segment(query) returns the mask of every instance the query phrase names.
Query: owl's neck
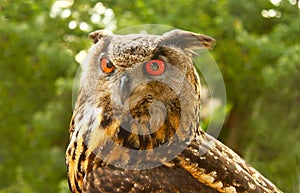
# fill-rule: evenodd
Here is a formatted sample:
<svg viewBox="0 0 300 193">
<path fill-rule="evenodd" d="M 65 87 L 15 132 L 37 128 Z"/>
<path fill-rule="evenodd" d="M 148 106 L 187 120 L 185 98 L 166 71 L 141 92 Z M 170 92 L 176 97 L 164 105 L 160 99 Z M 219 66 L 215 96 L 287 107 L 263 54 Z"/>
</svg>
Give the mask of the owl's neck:
<svg viewBox="0 0 300 193">
<path fill-rule="evenodd" d="M 101 94 L 101 98 L 95 99 L 96 98 L 79 97 L 80 104 L 74 114 L 74 120 L 76 127 L 73 134 L 74 141 L 81 138 L 84 143 L 90 151 L 95 157 L 104 162 L 109 163 L 119 160 L 122 162 L 127 162 L 134 157 L 126 152 L 132 151 L 155 151 L 160 148 L 165 148 L 167 152 L 161 151 L 166 154 L 174 152 L 167 147 L 173 143 L 189 143 L 194 136 L 195 123 L 197 115 L 198 109 L 194 111 L 186 111 L 186 104 L 181 104 L 177 96 L 173 96 L 171 92 L 163 97 L 157 93 L 150 95 L 151 94 L 142 92 L 135 95 L 131 95 L 130 102 L 126 107 L 112 105 L 111 99 L 110 95 Z"/>
</svg>

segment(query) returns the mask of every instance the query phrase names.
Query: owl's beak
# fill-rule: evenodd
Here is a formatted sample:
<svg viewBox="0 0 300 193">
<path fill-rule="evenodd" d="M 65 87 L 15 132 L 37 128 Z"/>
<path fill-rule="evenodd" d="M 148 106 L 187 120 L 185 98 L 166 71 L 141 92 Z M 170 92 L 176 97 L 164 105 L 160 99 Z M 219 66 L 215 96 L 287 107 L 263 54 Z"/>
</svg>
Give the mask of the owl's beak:
<svg viewBox="0 0 300 193">
<path fill-rule="evenodd" d="M 127 99 L 130 94 L 130 79 L 128 75 L 128 74 L 125 73 L 120 79 L 119 92 L 120 100 L 121 98 L 121 102 L 123 105 L 126 99 Z"/>
</svg>

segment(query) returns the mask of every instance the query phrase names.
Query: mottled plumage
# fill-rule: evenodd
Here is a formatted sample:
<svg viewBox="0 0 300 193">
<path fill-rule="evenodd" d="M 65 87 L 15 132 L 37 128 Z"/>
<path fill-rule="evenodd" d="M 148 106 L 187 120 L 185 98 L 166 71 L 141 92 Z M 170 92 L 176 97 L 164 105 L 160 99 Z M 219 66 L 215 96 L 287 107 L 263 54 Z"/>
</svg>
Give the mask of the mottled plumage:
<svg viewBox="0 0 300 193">
<path fill-rule="evenodd" d="M 90 50 L 86 59 L 82 66 L 82 74 L 79 93 L 70 126 L 70 143 L 67 150 L 66 156 L 69 184 L 72 192 L 133 192 L 198 192 L 207 193 L 226 192 L 230 193 L 241 192 L 281 192 L 272 184 L 230 149 L 212 137 L 202 131 L 200 127 L 200 84 L 198 75 L 192 61 L 193 49 L 210 49 L 214 43 L 214 39 L 208 36 L 180 30 L 174 30 L 166 33 L 161 36 L 136 34 L 124 35 L 115 35 L 106 31 L 101 30 L 90 34 L 95 43 Z"/>
</svg>

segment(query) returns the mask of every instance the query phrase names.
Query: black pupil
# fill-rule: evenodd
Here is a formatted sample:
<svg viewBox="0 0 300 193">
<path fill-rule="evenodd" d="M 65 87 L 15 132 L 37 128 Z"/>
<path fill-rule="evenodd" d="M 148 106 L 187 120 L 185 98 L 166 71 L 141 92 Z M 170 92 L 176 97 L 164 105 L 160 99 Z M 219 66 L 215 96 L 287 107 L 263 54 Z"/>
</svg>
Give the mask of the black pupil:
<svg viewBox="0 0 300 193">
<path fill-rule="evenodd" d="M 107 68 L 112 68 L 113 66 L 113 64 L 109 61 L 108 60 L 106 64 Z"/>
<path fill-rule="evenodd" d="M 154 62 L 150 64 L 150 66 L 151 70 L 156 71 L 159 69 L 159 64 L 156 62 Z"/>
</svg>

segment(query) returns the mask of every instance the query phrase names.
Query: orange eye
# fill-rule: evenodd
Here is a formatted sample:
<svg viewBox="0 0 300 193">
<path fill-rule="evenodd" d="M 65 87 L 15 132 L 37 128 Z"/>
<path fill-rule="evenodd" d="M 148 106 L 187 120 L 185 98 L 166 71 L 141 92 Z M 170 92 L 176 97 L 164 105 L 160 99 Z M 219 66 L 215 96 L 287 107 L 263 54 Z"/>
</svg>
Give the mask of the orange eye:
<svg viewBox="0 0 300 193">
<path fill-rule="evenodd" d="M 101 69 L 103 72 L 108 74 L 113 72 L 115 68 L 115 67 L 112 62 L 111 62 L 107 59 L 106 58 L 102 58 L 100 61 L 100 65 Z"/>
<path fill-rule="evenodd" d="M 156 76 L 163 74 L 165 71 L 166 66 L 165 65 L 164 61 L 160 60 L 151 60 L 147 62 L 144 67 L 145 70 L 149 75 Z"/>
</svg>

